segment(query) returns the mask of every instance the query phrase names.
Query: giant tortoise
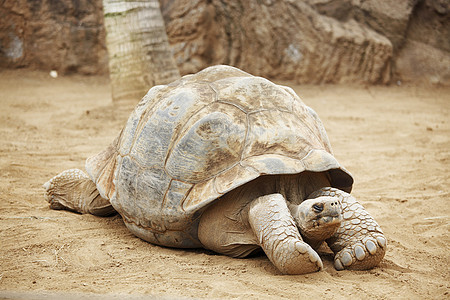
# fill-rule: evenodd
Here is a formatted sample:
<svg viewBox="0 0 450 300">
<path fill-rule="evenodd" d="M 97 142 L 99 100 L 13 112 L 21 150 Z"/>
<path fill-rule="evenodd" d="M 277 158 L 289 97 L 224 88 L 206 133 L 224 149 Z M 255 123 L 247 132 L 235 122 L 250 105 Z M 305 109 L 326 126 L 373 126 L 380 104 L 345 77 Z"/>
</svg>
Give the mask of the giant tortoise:
<svg viewBox="0 0 450 300">
<path fill-rule="evenodd" d="M 87 175 L 79 169 L 66 170 L 44 184 L 46 198 L 52 209 L 63 209 L 103 216 L 118 212 L 129 230 L 138 237 L 151 243 L 168 247 L 189 248 L 203 247 L 233 257 L 245 257 L 261 249 L 282 274 L 300 274 L 317 271 L 324 267 L 316 251 L 324 241 L 335 254 L 334 265 L 338 271 L 346 268 L 367 269 L 378 265 L 386 251 L 386 239 L 377 223 L 350 193 L 353 183 L 352 175 L 334 158 L 324 126 L 314 111 L 303 103 L 292 89 L 252 75 L 231 66 L 212 66 L 192 75 L 188 75 L 170 84 L 152 87 L 135 108 L 120 134 L 106 150 L 86 160 Z"/>
</svg>

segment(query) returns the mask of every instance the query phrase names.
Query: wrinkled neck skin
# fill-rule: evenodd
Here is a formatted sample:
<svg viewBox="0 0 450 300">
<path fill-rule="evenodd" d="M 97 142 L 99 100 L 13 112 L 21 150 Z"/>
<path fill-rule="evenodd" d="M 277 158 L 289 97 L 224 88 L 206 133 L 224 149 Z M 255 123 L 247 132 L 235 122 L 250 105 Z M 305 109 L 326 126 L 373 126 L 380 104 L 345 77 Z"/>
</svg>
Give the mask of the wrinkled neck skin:
<svg viewBox="0 0 450 300">
<path fill-rule="evenodd" d="M 259 197 L 270 194 L 279 193 L 286 199 L 292 215 L 298 224 L 298 205 L 302 203 L 311 193 L 320 189 L 321 188 L 330 186 L 330 181 L 326 173 L 304 172 L 300 174 L 288 175 L 270 175 L 261 177 L 239 188 L 232 191 L 226 196 L 222 198 L 229 198 L 225 201 L 238 201 L 244 210 L 240 213 L 244 221 L 247 217 L 247 209 L 245 208 L 250 202 Z"/>
<path fill-rule="evenodd" d="M 311 211 L 311 207 L 315 202 L 315 200 L 306 200 L 310 194 L 324 187 L 330 186 L 330 181 L 327 173 L 323 173 L 306 172 L 295 176 L 283 176 L 279 182 L 279 191 L 284 196 L 287 201 L 289 209 L 304 240 L 311 246 L 316 249 L 328 238 L 332 236 L 337 230 L 340 224 L 340 216 L 330 221 L 329 218 L 323 218 L 323 214 L 318 215 Z M 332 214 L 340 214 L 340 207 L 336 212 L 332 212 Z M 324 202 L 332 201 L 330 198 Z M 326 214 L 331 212 L 327 210 Z M 319 199 L 316 201 L 324 201 Z"/>
<path fill-rule="evenodd" d="M 310 194 L 324 187 L 330 187 L 330 182 L 329 177 L 327 173 L 322 173 L 308 172 L 308 171 L 300 174 L 292 175 L 284 175 L 280 176 L 280 180 L 278 182 L 279 187 L 278 188 L 279 192 L 284 196 L 287 201 L 289 205 L 302 203 Z"/>
</svg>

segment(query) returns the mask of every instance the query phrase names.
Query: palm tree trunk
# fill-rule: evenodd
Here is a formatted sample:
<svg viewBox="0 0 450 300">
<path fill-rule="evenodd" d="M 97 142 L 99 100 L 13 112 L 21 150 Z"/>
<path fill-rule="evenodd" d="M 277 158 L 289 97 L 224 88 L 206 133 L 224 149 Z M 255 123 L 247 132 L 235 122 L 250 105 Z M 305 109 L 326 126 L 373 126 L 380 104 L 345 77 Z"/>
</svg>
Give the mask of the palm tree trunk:
<svg viewBox="0 0 450 300">
<path fill-rule="evenodd" d="M 158 0 L 103 0 L 104 18 L 106 33 L 106 43 L 109 55 L 109 67 L 113 101 L 131 100 L 137 102 L 153 86 L 159 84 L 165 84 L 179 78 L 180 74 L 178 70 L 169 45 L 164 23 L 161 13 Z"/>
</svg>

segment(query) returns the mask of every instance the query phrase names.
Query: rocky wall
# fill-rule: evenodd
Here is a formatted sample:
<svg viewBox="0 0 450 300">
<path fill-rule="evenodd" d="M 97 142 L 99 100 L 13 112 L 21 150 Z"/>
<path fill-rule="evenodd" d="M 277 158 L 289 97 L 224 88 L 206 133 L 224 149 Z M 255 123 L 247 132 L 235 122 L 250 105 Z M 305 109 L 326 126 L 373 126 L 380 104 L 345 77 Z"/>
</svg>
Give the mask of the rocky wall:
<svg viewBox="0 0 450 300">
<path fill-rule="evenodd" d="M 61 73 L 102 74 L 108 73 L 108 59 L 105 44 L 105 32 L 103 24 L 102 0 L 91 1 L 83 0 L 3 0 L 0 6 L 0 67 L 27 67 L 46 70 L 56 70 Z"/>
<path fill-rule="evenodd" d="M 160 0 L 167 31 L 177 64 L 182 74 L 191 73 L 213 64 L 230 64 L 241 68 L 251 73 L 275 79 L 294 80 L 301 83 L 330 83 L 351 82 L 382 83 L 409 81 L 415 82 L 420 81 L 450 85 L 450 5 L 448 0 L 284 0 L 280 1 L 270 0 Z M 0 6 L 0 67 L 28 67 L 47 70 L 55 69 L 61 73 L 106 74 L 108 69 L 101 0 L 17 0 L 4 0 Z"/>
</svg>

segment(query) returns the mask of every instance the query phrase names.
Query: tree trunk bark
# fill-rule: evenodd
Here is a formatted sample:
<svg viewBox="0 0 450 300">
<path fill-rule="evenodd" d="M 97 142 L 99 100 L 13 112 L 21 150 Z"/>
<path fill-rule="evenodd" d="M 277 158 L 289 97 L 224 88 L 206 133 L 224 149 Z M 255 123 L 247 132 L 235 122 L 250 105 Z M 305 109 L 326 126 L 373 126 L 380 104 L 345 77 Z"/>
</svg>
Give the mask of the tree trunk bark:
<svg viewBox="0 0 450 300">
<path fill-rule="evenodd" d="M 103 0 L 104 18 L 106 33 L 106 43 L 109 56 L 109 68 L 112 90 L 113 101 L 139 101 L 152 86 L 171 82 L 179 78 L 180 74 L 174 60 L 169 44 L 158 0 L 129 1 L 125 0 Z"/>
</svg>

